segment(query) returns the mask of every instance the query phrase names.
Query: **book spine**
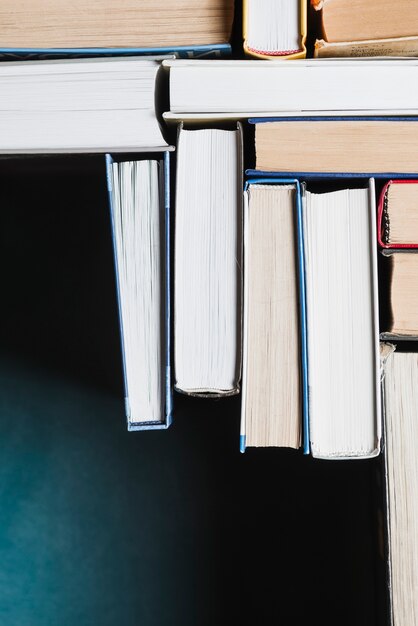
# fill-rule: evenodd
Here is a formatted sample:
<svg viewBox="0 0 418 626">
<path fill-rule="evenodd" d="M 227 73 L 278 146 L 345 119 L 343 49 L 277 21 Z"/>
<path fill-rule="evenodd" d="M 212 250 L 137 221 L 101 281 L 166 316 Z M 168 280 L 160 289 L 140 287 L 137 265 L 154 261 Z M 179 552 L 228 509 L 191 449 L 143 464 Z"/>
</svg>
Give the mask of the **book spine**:
<svg viewBox="0 0 418 626">
<path fill-rule="evenodd" d="M 308 335 L 306 300 L 306 288 L 304 231 L 303 228 L 303 201 L 302 194 L 303 190 L 300 181 L 296 180 L 296 217 L 297 247 L 298 265 L 300 313 L 301 337 L 301 349 L 303 412 L 303 450 L 304 454 L 310 454 L 309 402 L 308 359 Z"/>
<path fill-rule="evenodd" d="M 166 396 L 166 423 L 168 427 L 172 421 L 173 401 L 173 392 L 171 368 L 171 303 L 170 299 L 171 285 L 171 271 L 170 254 L 171 256 L 170 227 L 170 154 L 167 150 L 164 154 L 163 168 L 164 168 L 164 196 L 165 234 L 165 305 L 166 309 L 165 316 L 165 337 L 166 361 L 165 374 Z"/>
<path fill-rule="evenodd" d="M 379 198 L 378 207 L 378 220 L 377 228 L 378 242 L 381 247 L 387 247 L 389 243 L 390 237 L 390 227 L 387 208 L 387 195 L 388 189 L 393 181 L 389 180 L 384 186 L 382 190 Z"/>
</svg>

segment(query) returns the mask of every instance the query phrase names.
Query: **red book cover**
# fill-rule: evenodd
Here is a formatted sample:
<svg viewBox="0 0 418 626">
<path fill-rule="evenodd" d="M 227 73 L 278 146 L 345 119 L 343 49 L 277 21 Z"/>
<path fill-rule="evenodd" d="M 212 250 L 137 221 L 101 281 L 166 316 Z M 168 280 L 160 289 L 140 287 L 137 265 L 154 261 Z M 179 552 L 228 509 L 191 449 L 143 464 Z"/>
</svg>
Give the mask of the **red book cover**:
<svg viewBox="0 0 418 626">
<path fill-rule="evenodd" d="M 407 248 L 418 248 L 418 243 L 388 243 L 389 229 L 389 218 L 387 212 L 387 196 L 390 186 L 394 184 L 418 184 L 418 180 L 412 180 L 389 180 L 384 186 L 380 195 L 378 206 L 378 216 L 377 232 L 379 245 L 383 248 L 394 248 L 398 249 Z"/>
</svg>

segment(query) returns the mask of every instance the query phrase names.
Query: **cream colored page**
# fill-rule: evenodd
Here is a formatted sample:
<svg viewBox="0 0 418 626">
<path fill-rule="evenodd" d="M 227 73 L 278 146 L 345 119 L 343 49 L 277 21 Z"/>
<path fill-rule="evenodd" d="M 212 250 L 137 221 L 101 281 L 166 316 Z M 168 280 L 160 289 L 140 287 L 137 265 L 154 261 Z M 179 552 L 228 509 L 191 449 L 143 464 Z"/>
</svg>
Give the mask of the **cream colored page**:
<svg viewBox="0 0 418 626">
<path fill-rule="evenodd" d="M 381 56 L 386 57 L 414 57 L 418 55 L 418 37 L 403 37 L 387 39 L 362 41 L 356 41 L 329 43 L 323 40 L 317 40 L 315 43 L 314 56 L 322 58 L 347 57 L 377 57 Z"/>
<path fill-rule="evenodd" d="M 402 243 L 400 244 L 418 244 L 418 183 L 394 183 L 389 186 L 387 194 L 387 205 L 389 229 L 389 242 L 392 244 Z"/>
<path fill-rule="evenodd" d="M 287 446 L 296 448 L 300 446 L 301 412 L 300 385 L 298 306 L 296 255 L 294 236 L 294 188 L 289 186 L 250 186 L 247 231 L 246 301 L 245 306 L 247 337 L 245 372 L 245 418 L 247 446 Z"/>
<path fill-rule="evenodd" d="M 287 122 L 261 123 L 256 125 L 256 167 L 260 170 L 290 172 L 318 171 L 333 172 L 383 172 L 398 171 L 406 173 L 418 171 L 418 124 L 409 122 L 365 121 L 353 121 Z"/>
<path fill-rule="evenodd" d="M 392 255 L 393 263 L 391 286 L 391 302 L 393 321 L 393 325 L 390 331 L 396 334 L 403 334 L 418 335 L 418 329 L 418 254 L 412 253 L 398 253 Z"/>
<path fill-rule="evenodd" d="M 166 0 L 159 2 L 152 0 L 121 0 L 117 3 L 113 0 L 37 0 L 1 0 L 0 5 L 0 47 L 44 48 L 49 47 L 146 47 L 209 44 L 228 42 L 233 21 L 233 0 Z"/>
<path fill-rule="evenodd" d="M 418 511 L 417 507 L 418 497 L 418 468 L 416 446 L 418 435 L 418 355 L 411 353 L 395 353 L 387 358 L 384 381 L 386 413 L 386 451 L 388 474 L 388 508 L 389 526 L 393 621 L 393 626 L 418 626 Z"/>
<path fill-rule="evenodd" d="M 349 2 L 345 0 L 325 0 L 323 7 L 323 20 L 325 39 L 329 41 L 344 41 L 389 38 L 418 35 L 418 0 L 371 0 L 357 0 Z"/>
</svg>

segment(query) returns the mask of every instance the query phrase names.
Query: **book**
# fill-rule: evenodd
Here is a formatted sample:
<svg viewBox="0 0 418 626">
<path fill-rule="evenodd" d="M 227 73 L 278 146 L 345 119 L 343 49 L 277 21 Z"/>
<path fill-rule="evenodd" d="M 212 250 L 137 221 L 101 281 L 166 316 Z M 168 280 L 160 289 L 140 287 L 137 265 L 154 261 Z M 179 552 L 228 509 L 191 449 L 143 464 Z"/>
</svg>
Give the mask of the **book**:
<svg viewBox="0 0 418 626">
<path fill-rule="evenodd" d="M 170 113 L 164 116 L 167 120 L 211 119 L 284 116 L 296 116 L 314 114 L 323 116 L 338 115 L 415 115 L 418 111 L 418 59 L 325 59 L 319 63 L 317 59 L 302 59 L 296 64 L 283 60 L 257 61 L 253 60 L 235 61 L 214 61 L 177 59 L 164 61 L 163 66 L 169 69 Z M 385 97 L 382 99 L 382 85 L 385 85 Z"/>
<path fill-rule="evenodd" d="M 258 58 L 267 59 L 278 56 L 290 59 L 297 59 L 304 58 L 306 54 L 307 12 L 306 2 L 301 0 L 250 0 L 243 0 L 243 25 L 244 51 L 249 55 Z"/>
<path fill-rule="evenodd" d="M 204 45 L 228 44 L 231 33 L 234 11 L 234 0 L 166 0 L 162 3 L 149 0 L 123 0 L 117 3 L 107 0 L 93 0 L 87 5 L 80 0 L 69 2 L 49 0 L 21 0 L 18 4 L 12 0 L 3 0 L 0 7 L 0 49 L 12 51 L 57 51 L 66 50 L 81 51 L 115 49 L 159 49 L 191 48 Z"/>
<path fill-rule="evenodd" d="M 414 57 L 418 55 L 418 35 L 411 37 L 403 37 L 383 39 L 374 39 L 357 41 L 332 42 L 328 42 L 323 39 L 316 39 L 314 46 L 314 58 L 321 58 L 350 57 Z"/>
<path fill-rule="evenodd" d="M 169 152 L 164 152 L 163 159 L 153 156 L 151 160 L 144 155 L 139 161 L 118 161 L 106 154 L 106 166 L 113 242 L 125 388 L 125 408 L 129 430 L 145 430 L 169 427 L 172 414 L 172 392 L 170 362 L 170 251 Z"/>
<path fill-rule="evenodd" d="M 385 451 L 387 506 L 386 514 L 387 534 L 387 549 L 389 562 L 387 591 L 390 605 L 390 623 L 394 626 L 405 624 L 416 624 L 418 617 L 417 590 L 418 584 L 418 510 L 416 505 L 418 486 L 418 473 L 416 449 L 416 443 L 418 435 L 418 423 L 416 418 L 418 410 L 418 353 L 393 351 L 393 345 L 385 358 L 383 372 L 383 384 L 385 427 Z"/>
<path fill-rule="evenodd" d="M 328 42 L 345 42 L 378 39 L 387 39 L 399 37 L 418 36 L 418 0 L 399 0 L 394 4 L 392 0 L 336 0 L 311 0 L 311 5 L 320 12 L 323 39 Z"/>
<path fill-rule="evenodd" d="M 386 182 L 381 192 L 378 207 L 378 230 L 379 244 L 385 248 L 418 248 L 418 215 L 417 211 L 418 201 L 418 180 L 409 180 L 390 180 Z"/>
<path fill-rule="evenodd" d="M 255 135 L 256 169 L 268 172 L 318 172 L 342 175 L 348 172 L 352 174 L 381 174 L 388 178 L 393 174 L 400 173 L 414 177 L 418 171 L 418 117 L 395 117 L 379 118 L 375 117 L 355 118 L 310 118 L 302 117 L 297 119 L 284 118 L 272 119 L 254 119 L 249 121 L 255 123 Z"/>
<path fill-rule="evenodd" d="M 210 129 L 194 130 L 179 129 L 177 159 L 174 266 L 174 284 L 175 388 L 183 392 L 194 395 L 224 396 L 238 393 L 241 373 L 242 219 L 242 145 L 241 126 L 233 130 Z"/>
<path fill-rule="evenodd" d="M 368 188 L 347 188 L 321 193 L 306 190 L 303 200 L 303 231 L 306 296 L 309 395 L 308 404 L 311 456 L 327 459 L 356 459 L 376 456 L 380 450 L 381 424 L 378 301 L 374 180 L 370 179 Z"/>
<path fill-rule="evenodd" d="M 169 149 L 158 122 L 155 106 L 157 79 L 160 63 L 154 58 L 143 58 L 129 57 L 53 61 L 9 62 L 0 64 L 0 152 L 7 153 L 107 152 L 158 151 Z"/>
<path fill-rule="evenodd" d="M 247 182 L 244 197 L 244 299 L 243 334 L 243 376 L 241 410 L 241 451 L 248 446 L 262 447 L 273 446 L 297 448 L 301 447 L 302 425 L 302 410 L 301 337 L 299 311 L 299 286 L 300 282 L 297 236 L 297 223 L 300 218 L 300 185 L 295 181 L 283 181 L 271 179 L 268 183 Z"/>
<path fill-rule="evenodd" d="M 390 338 L 394 336 L 398 338 L 418 338 L 418 297 L 417 292 L 418 270 L 418 259 L 417 250 L 382 250 L 387 264 L 383 275 L 386 279 L 387 305 L 389 309 L 389 315 L 383 330 L 383 338 Z"/>
</svg>

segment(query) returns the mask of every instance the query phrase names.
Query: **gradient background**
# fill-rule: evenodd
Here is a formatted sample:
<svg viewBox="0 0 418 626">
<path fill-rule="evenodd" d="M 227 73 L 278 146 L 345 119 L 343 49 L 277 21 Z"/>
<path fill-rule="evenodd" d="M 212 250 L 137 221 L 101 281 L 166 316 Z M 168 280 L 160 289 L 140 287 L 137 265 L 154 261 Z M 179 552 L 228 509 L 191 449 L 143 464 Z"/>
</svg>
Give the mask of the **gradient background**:
<svg viewBox="0 0 418 626">
<path fill-rule="evenodd" d="M 321 462 L 288 450 L 248 450 L 243 456 L 239 452 L 239 398 L 215 401 L 175 396 L 175 421 L 167 432 L 126 433 L 116 299 L 103 157 L 81 157 L 0 159 L 1 257 L 0 395 L 0 626 L 147 626 L 300 625 L 304 623 L 368 626 L 378 623 L 378 600 L 384 590 L 376 584 L 377 534 L 374 473 L 380 461 Z"/>
</svg>

